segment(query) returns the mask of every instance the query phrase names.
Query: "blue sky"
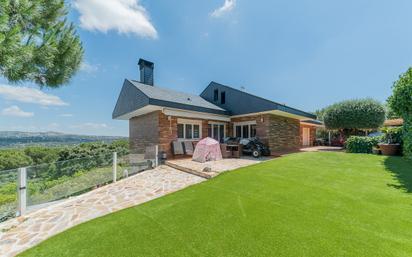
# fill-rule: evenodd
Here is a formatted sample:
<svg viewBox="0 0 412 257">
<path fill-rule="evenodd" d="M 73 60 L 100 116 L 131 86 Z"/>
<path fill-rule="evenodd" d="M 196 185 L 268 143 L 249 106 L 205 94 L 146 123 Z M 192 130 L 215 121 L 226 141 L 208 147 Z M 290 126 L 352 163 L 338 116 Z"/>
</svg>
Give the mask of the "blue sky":
<svg viewBox="0 0 412 257">
<path fill-rule="evenodd" d="M 7 81 L 0 79 L 0 130 L 45 131 L 59 131 L 81 134 L 128 135 L 128 121 L 112 121 L 111 114 L 124 78 L 139 79 L 137 62 L 140 57 L 153 61 L 155 65 L 155 84 L 181 91 L 199 94 L 212 80 L 238 88 L 245 87 L 248 92 L 307 111 L 312 111 L 344 99 L 371 97 L 383 102 L 390 95 L 392 82 L 412 64 L 412 34 L 410 30 L 412 1 L 353 1 L 285 0 L 281 1 L 219 0 L 202 1 L 184 0 L 175 1 L 125 0 L 77 0 L 70 3 L 69 19 L 76 24 L 85 48 L 85 57 L 82 69 L 72 80 L 70 84 L 57 89 L 44 89 L 40 91 L 30 84 L 22 83 L 19 87 L 9 86 Z"/>
</svg>

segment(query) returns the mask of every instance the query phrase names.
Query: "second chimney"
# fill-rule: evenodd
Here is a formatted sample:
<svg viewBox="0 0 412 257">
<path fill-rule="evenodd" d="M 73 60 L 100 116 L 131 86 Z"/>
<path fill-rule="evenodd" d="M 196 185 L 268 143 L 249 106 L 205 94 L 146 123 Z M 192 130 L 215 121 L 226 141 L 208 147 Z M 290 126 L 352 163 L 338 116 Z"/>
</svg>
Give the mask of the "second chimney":
<svg viewBox="0 0 412 257">
<path fill-rule="evenodd" d="M 154 68 L 154 63 L 143 59 L 139 59 L 138 66 L 139 64 L 140 74 L 140 81 L 141 83 L 153 86 L 154 82 L 154 78 L 153 74 Z"/>
</svg>

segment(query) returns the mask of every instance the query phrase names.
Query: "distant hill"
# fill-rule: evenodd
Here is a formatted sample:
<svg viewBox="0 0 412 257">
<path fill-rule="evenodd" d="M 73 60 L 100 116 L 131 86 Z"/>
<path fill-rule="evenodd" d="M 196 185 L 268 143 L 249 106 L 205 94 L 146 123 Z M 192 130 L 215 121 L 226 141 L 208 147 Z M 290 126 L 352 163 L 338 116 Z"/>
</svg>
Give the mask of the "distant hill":
<svg viewBox="0 0 412 257">
<path fill-rule="evenodd" d="M 67 134 L 56 132 L 31 132 L 9 131 L 0 131 L 0 148 L 16 148 L 30 146 L 34 145 L 47 146 L 57 146 L 78 144 L 88 142 L 105 142 L 109 143 L 116 140 L 123 139 L 127 139 L 127 137 L 105 136 L 99 136 L 79 135 Z"/>
</svg>

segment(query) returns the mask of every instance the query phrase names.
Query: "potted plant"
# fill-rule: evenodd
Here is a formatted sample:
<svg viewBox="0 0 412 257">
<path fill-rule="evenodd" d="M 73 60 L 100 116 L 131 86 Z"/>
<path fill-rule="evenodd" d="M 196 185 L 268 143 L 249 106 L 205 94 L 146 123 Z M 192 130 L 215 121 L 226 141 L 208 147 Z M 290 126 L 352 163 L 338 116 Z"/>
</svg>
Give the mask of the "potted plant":
<svg viewBox="0 0 412 257">
<path fill-rule="evenodd" d="M 379 144 L 378 145 L 380 150 L 382 154 L 388 156 L 392 156 L 400 154 L 401 150 L 401 141 L 402 129 L 401 127 L 391 128 L 386 127 L 382 129 L 383 134 L 384 132 L 383 142 Z"/>
</svg>

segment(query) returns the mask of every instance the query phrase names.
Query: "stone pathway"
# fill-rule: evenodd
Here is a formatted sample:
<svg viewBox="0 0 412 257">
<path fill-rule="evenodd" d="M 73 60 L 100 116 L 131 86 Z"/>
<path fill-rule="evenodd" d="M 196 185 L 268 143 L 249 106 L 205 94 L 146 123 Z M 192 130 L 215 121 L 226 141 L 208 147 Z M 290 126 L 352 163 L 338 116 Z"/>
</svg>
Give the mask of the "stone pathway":
<svg viewBox="0 0 412 257">
<path fill-rule="evenodd" d="M 84 194 L 33 212 L 25 216 L 13 219 L 0 224 L 0 256 L 5 257 L 14 256 L 23 251 L 54 235 L 74 226 L 89 220 L 126 208 L 143 203 L 205 180 L 197 176 L 182 172 L 166 166 L 161 166 L 152 170 L 146 171 L 113 184 L 108 185 Z"/>
</svg>

